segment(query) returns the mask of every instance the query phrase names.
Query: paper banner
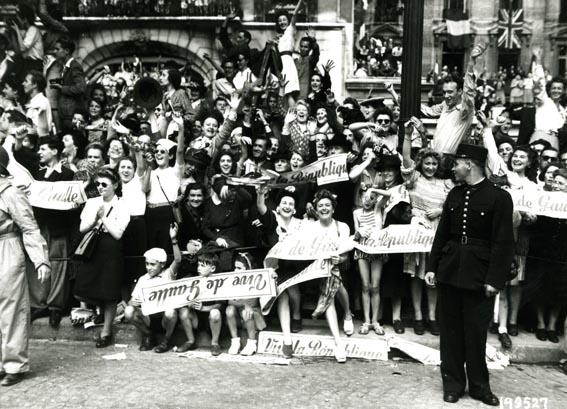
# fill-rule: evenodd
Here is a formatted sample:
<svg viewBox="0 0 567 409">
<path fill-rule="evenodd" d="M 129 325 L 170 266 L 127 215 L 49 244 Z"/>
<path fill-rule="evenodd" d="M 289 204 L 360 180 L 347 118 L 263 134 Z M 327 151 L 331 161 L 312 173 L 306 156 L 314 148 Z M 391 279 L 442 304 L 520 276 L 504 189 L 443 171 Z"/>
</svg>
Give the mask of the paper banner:
<svg viewBox="0 0 567 409">
<path fill-rule="evenodd" d="M 330 336 L 296 334 L 291 334 L 293 356 L 334 357 L 335 345 L 334 338 Z M 372 339 L 354 338 L 341 338 L 347 358 L 357 358 L 386 361 L 388 357 L 389 348 L 386 339 Z M 282 355 L 283 341 L 284 343 L 283 334 L 278 332 L 263 331 L 259 333 L 257 353 L 263 354 Z"/>
<path fill-rule="evenodd" d="M 258 269 L 217 274 L 207 277 L 194 277 L 171 281 L 171 282 L 142 288 L 142 314 L 148 315 L 185 306 L 191 301 L 209 301 L 253 298 L 271 296 L 276 296 L 276 286 L 273 268 Z"/>
<path fill-rule="evenodd" d="M 261 310 L 263 315 L 267 315 L 270 311 L 277 298 L 288 288 L 301 283 L 315 279 L 329 277 L 331 274 L 331 263 L 327 260 L 316 260 L 303 270 L 285 281 L 281 283 L 277 286 L 277 294 L 274 296 L 261 297 L 259 301 L 260 301 Z"/>
<path fill-rule="evenodd" d="M 514 204 L 514 210 L 522 211 L 544 216 L 562 219 L 567 219 L 567 193 L 561 192 L 531 191 L 527 190 L 509 190 Z"/>
<path fill-rule="evenodd" d="M 33 181 L 29 187 L 28 194 L 28 198 L 32 206 L 41 208 L 59 210 L 68 210 L 76 208 L 87 200 L 82 181 L 65 181 L 53 182 Z"/>
<path fill-rule="evenodd" d="M 276 187 L 279 185 L 285 186 L 293 184 L 315 182 L 320 186 L 327 184 L 349 180 L 347 165 L 347 154 L 337 154 L 326 157 L 308 165 L 296 171 L 287 172 L 280 174 L 279 178 L 275 181 Z"/>
<path fill-rule="evenodd" d="M 354 242 L 354 248 L 358 249 L 368 254 L 418 253 L 430 253 L 435 234 L 434 230 L 426 228 L 420 225 L 391 225 L 373 234 L 369 238 L 363 239 L 359 242 Z"/>
</svg>

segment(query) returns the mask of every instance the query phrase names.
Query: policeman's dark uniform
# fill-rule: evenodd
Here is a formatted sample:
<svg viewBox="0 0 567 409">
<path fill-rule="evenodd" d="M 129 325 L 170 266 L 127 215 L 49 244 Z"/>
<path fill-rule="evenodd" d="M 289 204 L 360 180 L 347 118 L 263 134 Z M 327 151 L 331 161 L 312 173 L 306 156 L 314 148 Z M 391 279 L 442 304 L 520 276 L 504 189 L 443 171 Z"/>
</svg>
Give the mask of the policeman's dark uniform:
<svg viewBox="0 0 567 409">
<path fill-rule="evenodd" d="M 489 379 L 485 358 L 487 331 L 493 310 L 494 298 L 485 296 L 484 283 L 498 289 L 503 289 L 510 270 L 514 252 L 514 242 L 512 226 L 513 205 L 510 194 L 484 179 L 475 185 L 460 185 L 451 190 L 446 200 L 432 248 L 428 270 L 436 274 L 438 294 L 440 333 L 441 367 L 444 392 L 460 395 L 464 392 L 466 384 L 464 363 L 469 383 L 469 394 L 482 396 L 490 392 Z M 455 157 L 473 159 L 484 162 L 486 158 L 486 149 L 477 146 L 461 144 Z"/>
</svg>

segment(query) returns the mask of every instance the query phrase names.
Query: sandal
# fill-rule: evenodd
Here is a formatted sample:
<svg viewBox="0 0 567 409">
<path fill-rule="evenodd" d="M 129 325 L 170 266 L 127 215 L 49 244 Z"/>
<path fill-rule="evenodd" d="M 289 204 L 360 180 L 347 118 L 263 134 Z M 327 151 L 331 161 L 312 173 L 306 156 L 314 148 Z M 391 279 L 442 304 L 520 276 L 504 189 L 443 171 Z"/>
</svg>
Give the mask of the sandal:
<svg viewBox="0 0 567 409">
<path fill-rule="evenodd" d="M 385 335 L 385 332 L 381 325 L 377 322 L 372 324 L 372 327 L 374 331 L 377 335 Z"/>
<path fill-rule="evenodd" d="M 370 325 L 368 322 L 363 322 L 359 328 L 359 333 L 363 335 L 365 335 L 369 333 Z"/>
</svg>

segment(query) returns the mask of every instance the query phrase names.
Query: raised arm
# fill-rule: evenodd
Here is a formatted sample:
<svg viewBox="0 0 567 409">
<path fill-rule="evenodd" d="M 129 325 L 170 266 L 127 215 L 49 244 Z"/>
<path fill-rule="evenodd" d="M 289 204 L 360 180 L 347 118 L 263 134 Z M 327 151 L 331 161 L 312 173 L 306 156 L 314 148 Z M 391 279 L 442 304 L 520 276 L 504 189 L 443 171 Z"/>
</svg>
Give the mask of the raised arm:
<svg viewBox="0 0 567 409">
<path fill-rule="evenodd" d="M 299 10 L 303 4 L 303 0 L 298 0 L 298 2 L 294 10 L 293 14 L 291 18 L 290 25 L 293 27 L 295 27 L 296 22 L 297 18 L 297 13 L 298 15 Z"/>
</svg>

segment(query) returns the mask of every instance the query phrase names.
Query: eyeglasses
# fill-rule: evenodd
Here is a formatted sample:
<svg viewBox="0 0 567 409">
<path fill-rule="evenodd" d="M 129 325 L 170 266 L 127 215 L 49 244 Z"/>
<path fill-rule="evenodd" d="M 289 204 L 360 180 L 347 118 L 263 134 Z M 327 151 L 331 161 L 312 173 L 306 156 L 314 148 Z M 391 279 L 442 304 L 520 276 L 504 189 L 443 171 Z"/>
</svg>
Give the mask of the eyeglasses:
<svg viewBox="0 0 567 409">
<path fill-rule="evenodd" d="M 391 121 L 388 119 L 378 119 L 375 121 L 379 124 L 386 124 L 384 125 L 390 124 Z"/>
<path fill-rule="evenodd" d="M 95 182 L 95 184 L 97 187 L 102 186 L 100 187 L 106 188 L 110 185 L 109 184 L 105 182 L 97 182 L 99 181 Z"/>
</svg>

